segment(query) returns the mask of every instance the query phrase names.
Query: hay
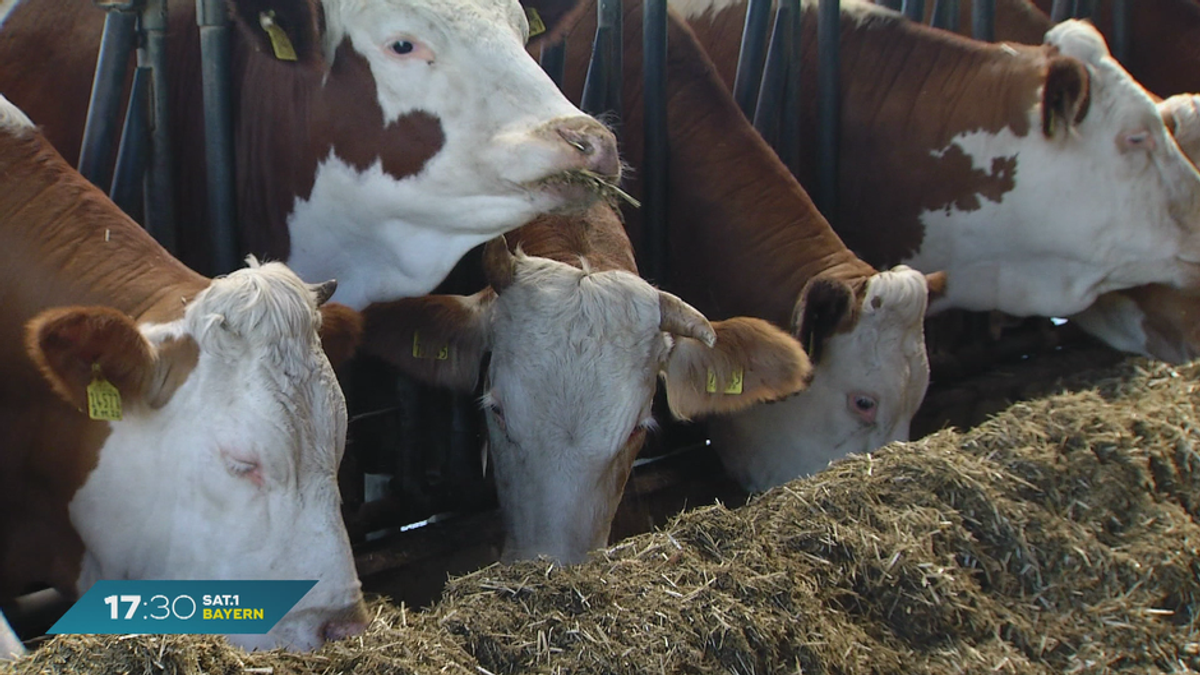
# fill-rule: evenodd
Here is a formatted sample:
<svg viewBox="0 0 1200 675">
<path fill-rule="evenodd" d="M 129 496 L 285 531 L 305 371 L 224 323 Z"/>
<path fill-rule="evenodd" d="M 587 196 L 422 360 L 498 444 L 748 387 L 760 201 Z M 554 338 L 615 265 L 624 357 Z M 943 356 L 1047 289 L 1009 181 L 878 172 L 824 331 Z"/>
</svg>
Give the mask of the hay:
<svg viewBox="0 0 1200 675">
<path fill-rule="evenodd" d="M 563 569 L 540 562 L 490 567 L 452 581 L 439 605 L 416 614 L 379 601 L 371 609 L 378 615 L 366 635 L 309 655 L 247 654 L 230 649 L 219 639 L 144 636 L 125 640 L 61 636 L 17 665 L 16 673 L 239 673 L 243 672 L 304 673 L 773 673 L 1179 673 L 1200 670 L 1200 453 L 1200 421 L 1194 404 L 1200 365 L 1174 369 L 1135 359 L 1102 374 L 1090 388 L 1019 405 L 964 435 L 949 431 L 839 463 L 817 476 L 771 491 L 738 510 L 714 506 L 686 513 L 661 531 L 627 540 L 578 567 Z"/>
</svg>

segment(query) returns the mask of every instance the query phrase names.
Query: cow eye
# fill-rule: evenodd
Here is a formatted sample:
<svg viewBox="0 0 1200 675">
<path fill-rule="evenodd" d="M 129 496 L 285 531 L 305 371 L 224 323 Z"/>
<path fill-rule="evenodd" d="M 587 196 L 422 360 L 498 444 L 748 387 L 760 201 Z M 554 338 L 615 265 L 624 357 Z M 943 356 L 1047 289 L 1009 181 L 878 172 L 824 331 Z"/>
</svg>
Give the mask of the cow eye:
<svg viewBox="0 0 1200 675">
<path fill-rule="evenodd" d="M 856 409 L 863 412 L 868 412 L 874 409 L 877 403 L 871 398 L 864 396 L 856 396 L 854 399 L 854 404 Z"/>
<path fill-rule="evenodd" d="M 411 41 L 405 40 L 395 40 L 389 45 L 389 49 L 394 53 L 398 55 L 406 55 L 414 51 L 415 46 Z"/>
</svg>

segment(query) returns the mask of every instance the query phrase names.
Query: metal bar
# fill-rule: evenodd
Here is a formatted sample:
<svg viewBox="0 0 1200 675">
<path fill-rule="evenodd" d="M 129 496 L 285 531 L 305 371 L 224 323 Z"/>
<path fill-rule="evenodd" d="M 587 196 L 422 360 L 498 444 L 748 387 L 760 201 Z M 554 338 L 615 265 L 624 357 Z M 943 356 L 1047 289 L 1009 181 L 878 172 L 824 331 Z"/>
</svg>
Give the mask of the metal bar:
<svg viewBox="0 0 1200 675">
<path fill-rule="evenodd" d="M 553 44 L 542 46 L 540 51 L 539 60 L 540 64 L 543 69 L 550 77 L 555 84 L 561 89 L 564 76 L 565 66 L 565 40 L 561 40 Z"/>
<path fill-rule="evenodd" d="M 840 100 L 839 70 L 840 66 L 840 0 L 820 0 L 818 20 L 818 93 L 818 123 L 817 154 L 819 170 L 818 179 L 817 206 L 831 224 L 835 222 L 838 192 L 837 178 L 839 169 L 838 162 Z"/>
<path fill-rule="evenodd" d="M 623 5 L 622 0 L 600 0 L 601 10 L 605 13 L 607 24 L 611 26 L 611 36 L 609 42 L 610 51 L 606 101 L 608 110 L 614 122 L 618 119 L 622 110 L 623 60 L 624 47 L 623 36 Z"/>
<path fill-rule="evenodd" d="M 1074 6 L 1073 17 L 1079 19 L 1091 19 L 1094 14 L 1094 0 L 1074 0 Z"/>
<path fill-rule="evenodd" d="M 166 0 L 148 0 L 142 14 L 143 43 L 138 52 L 139 67 L 149 67 L 151 81 L 149 111 L 150 152 L 148 170 L 144 172 L 144 225 L 151 235 L 165 248 L 172 253 L 176 252 L 176 223 L 174 203 L 174 165 L 170 132 L 169 97 L 169 82 L 167 67 L 167 44 L 168 12 Z"/>
<path fill-rule="evenodd" d="M 934 27 L 944 29 L 953 32 L 959 31 L 960 18 L 959 5 L 958 0 L 935 0 L 934 8 L 932 13 L 930 25 Z"/>
<path fill-rule="evenodd" d="M 120 108 L 123 102 L 123 91 L 131 53 L 135 45 L 137 14 L 127 11 L 109 10 L 106 15 L 100 49 L 97 61 L 78 165 L 80 173 L 103 190 L 110 185 L 112 176 L 112 153 L 118 128 Z"/>
<path fill-rule="evenodd" d="M 802 31 L 803 9 L 802 0 L 782 0 L 791 5 L 791 24 L 788 36 L 788 48 L 785 63 L 785 77 L 786 85 L 780 123 L 780 140 L 777 152 L 780 158 L 789 168 L 794 176 L 798 177 L 801 160 L 800 124 L 801 74 L 803 61 L 802 42 Z"/>
<path fill-rule="evenodd" d="M 611 53 L 611 27 L 605 26 L 598 26 L 594 38 L 593 47 L 579 107 L 585 112 L 594 115 L 598 115 L 606 111 L 608 107 L 606 99 L 608 91 L 607 83 L 610 64 L 609 57 Z"/>
<path fill-rule="evenodd" d="M 923 22 L 924 18 L 924 0 L 904 0 L 903 5 L 903 13 L 911 20 L 919 22 Z"/>
<path fill-rule="evenodd" d="M 734 97 L 739 107 L 747 117 L 752 119 L 762 75 L 769 22 L 771 14 L 770 10 L 771 0 L 749 0 L 740 47 L 733 91 Z"/>
<path fill-rule="evenodd" d="M 1112 45 L 1113 55 L 1123 64 L 1127 64 L 1130 53 L 1131 38 L 1130 27 L 1132 3 L 1127 0 L 1113 0 L 1112 10 L 1113 14 L 1112 19 L 1113 26 L 1112 35 Z"/>
<path fill-rule="evenodd" d="M 767 51 L 759 93 L 754 111 L 753 124 L 765 141 L 778 151 L 780 139 L 779 123 L 781 118 L 781 110 L 787 85 L 786 76 L 786 59 L 788 48 L 788 38 L 787 31 L 791 24 L 791 7 L 787 2 L 781 2 L 776 10 L 774 25 Z"/>
<path fill-rule="evenodd" d="M 142 194 L 143 177 L 145 173 L 149 139 L 149 90 L 151 73 L 149 68 L 139 67 L 135 69 L 131 91 L 116 161 L 114 176 L 108 193 L 111 199 L 127 214 L 136 219 L 140 215 L 141 205 L 138 201 Z"/>
<path fill-rule="evenodd" d="M 1061 22 L 1069 17 L 1073 11 L 1073 0 L 1054 0 L 1052 5 L 1051 14 L 1051 21 L 1055 23 Z"/>
<path fill-rule="evenodd" d="M 669 158 L 667 106 L 667 49 L 668 45 L 667 0 L 645 0 L 643 7 L 643 99 L 644 115 L 643 220 L 645 230 L 642 235 L 643 264 L 641 271 L 645 277 L 661 285 L 667 282 L 669 271 L 669 235 L 666 224 Z"/>
<path fill-rule="evenodd" d="M 201 271 L 211 274 L 227 273 L 238 267 L 235 221 L 235 192 L 233 180 L 232 101 L 229 79 L 230 67 L 230 28 L 225 3 L 220 0 L 196 0 L 201 50 L 206 162 L 209 229 L 212 257 L 208 262 L 209 268 Z"/>
<path fill-rule="evenodd" d="M 995 24 L 996 0 L 973 0 L 972 11 L 972 35 L 975 39 L 990 42 L 995 42 Z"/>
</svg>

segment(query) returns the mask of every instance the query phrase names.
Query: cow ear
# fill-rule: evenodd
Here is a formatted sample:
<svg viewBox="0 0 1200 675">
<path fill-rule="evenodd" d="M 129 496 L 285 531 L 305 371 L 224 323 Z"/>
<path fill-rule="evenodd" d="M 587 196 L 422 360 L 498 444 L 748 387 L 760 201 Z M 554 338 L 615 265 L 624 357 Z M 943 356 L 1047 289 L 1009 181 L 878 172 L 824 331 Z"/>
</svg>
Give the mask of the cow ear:
<svg viewBox="0 0 1200 675">
<path fill-rule="evenodd" d="M 1049 60 L 1045 84 L 1043 90 L 1042 113 L 1043 132 L 1046 137 L 1053 138 L 1060 130 L 1065 133 L 1083 120 L 1090 106 L 1089 73 L 1082 62 L 1074 58 L 1063 56 L 1054 56 Z"/>
<path fill-rule="evenodd" d="M 129 317 L 114 309 L 103 307 L 66 307 L 44 311 L 29 322 L 26 332 L 27 352 L 56 392 L 66 400 L 82 410 L 87 408 L 87 388 L 101 378 L 117 388 L 122 401 L 141 401 L 154 408 L 164 406 L 194 368 L 199 358 L 199 346 L 189 337 L 169 337 L 157 345 L 151 344 Z"/>
<path fill-rule="evenodd" d="M 578 18 L 588 7 L 588 3 L 581 0 L 521 0 L 521 4 L 525 11 L 530 24 L 530 43 L 540 40 L 556 42 L 575 24 Z"/>
<path fill-rule="evenodd" d="M 387 361 L 405 373 L 425 383 L 467 393 L 474 391 L 488 344 L 488 325 L 487 310 L 496 296 L 490 289 L 471 296 L 432 295 L 370 305 L 363 311 L 364 337 L 361 347 L 362 351 Z"/>
<path fill-rule="evenodd" d="M 262 52 L 282 61 L 311 65 L 323 62 L 321 34 L 321 17 L 318 0 L 227 0 L 231 15 L 253 44 Z"/>
<path fill-rule="evenodd" d="M 813 363 L 820 363 L 827 340 L 845 327 L 853 324 L 857 317 L 856 294 L 849 284 L 833 278 L 819 277 L 809 281 L 801 292 L 801 296 L 793 313 L 793 331 Z"/>
<path fill-rule="evenodd" d="M 761 402 L 777 400 L 805 389 L 811 381 L 812 368 L 808 358 L 797 341 L 784 331 L 761 319 L 744 317 L 737 317 L 712 323 L 717 342 L 711 348 L 695 338 L 678 338 L 668 358 L 664 373 L 668 402 L 673 415 L 684 420 L 703 415 L 732 413 Z"/>
<path fill-rule="evenodd" d="M 328 359 L 335 369 L 353 356 L 362 341 L 364 320 L 360 313 L 340 303 L 327 303 L 320 306 L 322 320 L 319 333 L 322 345 Z"/>
<path fill-rule="evenodd" d="M 1200 94 L 1177 94 L 1158 103 L 1158 109 L 1165 125 L 1181 149 L 1195 165 L 1200 166 Z"/>
</svg>

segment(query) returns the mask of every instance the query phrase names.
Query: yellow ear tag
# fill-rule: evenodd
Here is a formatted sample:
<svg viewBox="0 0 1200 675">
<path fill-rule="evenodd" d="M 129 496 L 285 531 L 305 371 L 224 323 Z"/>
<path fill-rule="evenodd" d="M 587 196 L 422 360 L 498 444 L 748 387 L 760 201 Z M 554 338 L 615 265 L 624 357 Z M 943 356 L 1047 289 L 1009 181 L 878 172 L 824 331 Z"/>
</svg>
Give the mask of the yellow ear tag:
<svg viewBox="0 0 1200 675">
<path fill-rule="evenodd" d="M 534 7 L 526 8 L 526 14 L 530 28 L 529 35 L 530 39 L 547 31 L 547 29 L 538 12 Z"/>
<path fill-rule="evenodd" d="M 297 55 L 291 42 L 285 31 L 274 21 L 275 11 L 260 12 L 260 25 L 269 37 L 275 57 L 279 60 L 288 61 L 297 61 Z"/>
<path fill-rule="evenodd" d="M 122 420 L 122 409 L 120 391 L 103 377 L 98 363 L 94 363 L 92 367 L 93 379 L 87 388 L 88 409 L 89 417 L 96 420 L 117 421 Z"/>
<path fill-rule="evenodd" d="M 738 368 L 733 371 L 729 382 L 721 391 L 722 394 L 733 395 L 739 395 L 743 393 L 744 371 L 742 368 Z M 707 373 L 706 388 L 706 392 L 712 394 L 718 392 L 717 380 L 716 375 L 712 369 L 708 369 Z"/>
<path fill-rule="evenodd" d="M 448 360 L 449 356 L 449 345 L 445 345 L 440 348 L 435 356 L 427 353 L 420 341 L 419 331 L 414 331 L 412 354 L 414 358 L 421 359 L 426 358 L 438 360 Z"/>
</svg>

